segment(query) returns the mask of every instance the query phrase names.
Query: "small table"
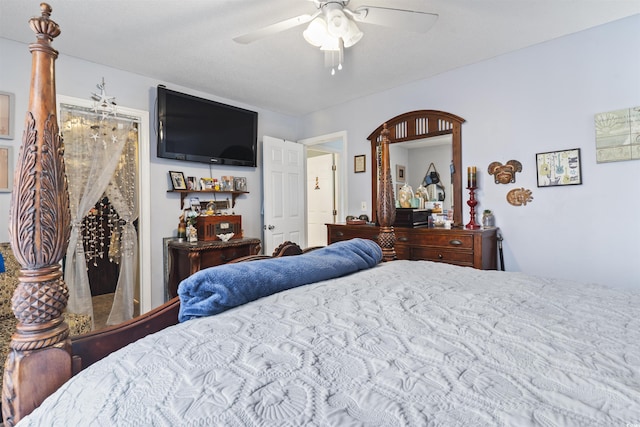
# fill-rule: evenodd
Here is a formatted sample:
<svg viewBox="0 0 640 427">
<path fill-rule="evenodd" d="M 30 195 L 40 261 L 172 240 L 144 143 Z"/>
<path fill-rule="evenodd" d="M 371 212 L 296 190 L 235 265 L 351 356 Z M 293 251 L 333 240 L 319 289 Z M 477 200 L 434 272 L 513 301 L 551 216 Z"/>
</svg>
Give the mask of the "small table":
<svg viewBox="0 0 640 427">
<path fill-rule="evenodd" d="M 220 241 L 200 241 L 192 243 L 181 241 L 170 241 L 168 244 L 168 252 L 169 272 L 167 290 L 169 298 L 177 297 L 177 289 L 180 282 L 187 277 L 196 272 L 202 269 L 219 265 L 224 264 L 234 259 L 251 255 L 257 255 L 261 249 L 261 240 L 256 238 L 241 238 L 239 239 L 232 239 L 226 242 Z"/>
</svg>

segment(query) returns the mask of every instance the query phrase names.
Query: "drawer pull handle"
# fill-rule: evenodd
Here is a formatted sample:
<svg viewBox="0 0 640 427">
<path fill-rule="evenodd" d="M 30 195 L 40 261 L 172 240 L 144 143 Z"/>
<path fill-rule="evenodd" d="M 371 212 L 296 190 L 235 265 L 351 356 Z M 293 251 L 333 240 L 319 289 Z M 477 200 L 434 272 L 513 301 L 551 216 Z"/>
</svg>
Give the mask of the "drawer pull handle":
<svg viewBox="0 0 640 427">
<path fill-rule="evenodd" d="M 438 257 L 439 259 L 443 259 L 443 255 L 440 253 L 439 252 Z"/>
<path fill-rule="evenodd" d="M 449 244 L 450 242 L 451 245 L 458 246 L 462 245 L 462 242 L 461 241 L 457 239 L 452 239 L 454 240 L 450 240 Z"/>
<path fill-rule="evenodd" d="M 336 231 L 336 236 L 339 237 L 343 237 L 344 235 L 344 233 L 340 231 L 338 231 L 337 233 Z"/>
<path fill-rule="evenodd" d="M 398 241 L 405 242 L 409 240 L 407 237 L 402 237 L 398 238 Z"/>
</svg>

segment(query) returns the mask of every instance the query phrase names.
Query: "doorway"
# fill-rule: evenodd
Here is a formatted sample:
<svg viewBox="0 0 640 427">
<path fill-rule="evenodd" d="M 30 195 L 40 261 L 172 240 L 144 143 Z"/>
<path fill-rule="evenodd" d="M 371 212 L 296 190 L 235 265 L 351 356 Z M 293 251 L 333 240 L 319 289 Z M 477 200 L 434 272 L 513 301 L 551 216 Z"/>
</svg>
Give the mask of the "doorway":
<svg viewBox="0 0 640 427">
<path fill-rule="evenodd" d="M 306 185 L 305 190 L 307 243 L 307 247 L 320 246 L 326 246 L 328 242 L 326 224 L 340 222 L 344 216 L 346 201 L 346 146 L 347 142 L 346 131 L 334 133 L 306 139 L 299 141 L 307 147 L 305 151 L 306 175 Z"/>
<path fill-rule="evenodd" d="M 104 238 L 116 236 L 125 241 L 131 242 L 130 226 L 124 224 L 131 223 L 135 231 L 135 247 L 128 244 L 113 246 L 119 249 L 125 248 L 128 252 L 132 247 L 136 257 L 126 257 L 129 261 L 124 267 L 128 269 L 134 268 L 137 273 L 133 272 L 134 284 L 132 291 L 133 297 L 136 302 L 135 314 L 143 313 L 151 309 L 150 258 L 149 205 L 150 194 L 149 181 L 149 123 L 148 112 L 118 106 L 116 115 L 131 121 L 137 144 L 130 146 L 131 152 L 129 156 L 133 161 L 130 168 L 125 171 L 121 167 L 114 177 L 121 174 L 121 179 L 135 180 L 138 190 L 133 199 L 137 205 L 135 209 L 135 221 L 129 221 L 123 217 L 96 215 L 89 215 L 90 219 L 95 219 L 97 224 L 101 224 L 100 220 L 105 218 L 104 224 L 109 224 L 109 219 L 117 218 L 111 222 L 112 229 L 101 227 L 106 233 L 98 232 L 99 237 L 104 234 Z M 61 107 L 82 110 L 93 109 L 93 103 L 89 100 L 69 97 L 58 95 L 58 111 L 62 111 Z M 98 290 L 91 286 L 91 294 L 109 294 L 114 283 L 111 278 L 109 289 Z M 129 200 L 122 192 L 114 193 L 110 191 L 115 201 Z M 124 254 L 101 251 L 109 254 L 109 258 L 120 258 Z M 89 213 L 105 213 L 95 206 Z M 127 301 L 128 297 L 116 292 L 115 296 Z M 129 215 L 123 207 L 118 206 L 122 215 Z M 96 206 L 102 203 L 106 205 L 102 197 Z M 136 186 L 118 186 L 123 188 L 136 187 Z M 108 233 L 115 229 L 117 233 Z M 112 292 L 110 300 L 114 300 Z M 108 240 L 101 243 L 109 244 Z M 106 304 L 110 309 L 110 302 Z M 136 172 L 129 173 L 132 169 Z M 118 276 L 115 272 L 112 276 Z"/>
</svg>

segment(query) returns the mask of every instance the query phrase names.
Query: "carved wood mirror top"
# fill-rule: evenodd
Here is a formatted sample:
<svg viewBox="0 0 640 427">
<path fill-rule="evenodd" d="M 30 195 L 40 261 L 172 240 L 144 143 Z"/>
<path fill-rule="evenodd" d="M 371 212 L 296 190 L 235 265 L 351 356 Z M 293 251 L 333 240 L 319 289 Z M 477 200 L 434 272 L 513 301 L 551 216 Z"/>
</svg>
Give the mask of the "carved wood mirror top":
<svg viewBox="0 0 640 427">
<path fill-rule="evenodd" d="M 452 175 L 453 191 L 454 226 L 462 225 L 462 175 L 461 152 L 461 125 L 466 121 L 462 118 L 446 112 L 434 110 L 418 110 L 399 115 L 386 121 L 387 127 L 390 132 L 389 137 L 390 144 L 411 141 L 450 134 L 452 138 L 452 164 L 455 171 Z M 371 143 L 371 177 L 372 213 L 372 221 L 377 221 L 378 165 L 378 147 L 382 139 L 381 135 L 384 123 L 377 128 L 367 138 Z"/>
</svg>

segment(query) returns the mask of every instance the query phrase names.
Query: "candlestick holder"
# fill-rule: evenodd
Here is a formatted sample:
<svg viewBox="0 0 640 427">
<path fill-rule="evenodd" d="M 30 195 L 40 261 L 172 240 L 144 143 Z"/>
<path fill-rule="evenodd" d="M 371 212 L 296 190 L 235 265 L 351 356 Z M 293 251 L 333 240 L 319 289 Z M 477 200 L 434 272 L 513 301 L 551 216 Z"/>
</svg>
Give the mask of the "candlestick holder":
<svg viewBox="0 0 640 427">
<path fill-rule="evenodd" d="M 467 203 L 470 208 L 470 219 L 469 223 L 464 228 L 471 229 L 477 229 L 482 228 L 480 224 L 476 223 L 475 218 L 476 218 L 475 207 L 479 202 L 475 199 L 475 190 L 478 188 L 474 186 L 475 187 L 467 187 L 470 195 L 469 199 Z"/>
</svg>

